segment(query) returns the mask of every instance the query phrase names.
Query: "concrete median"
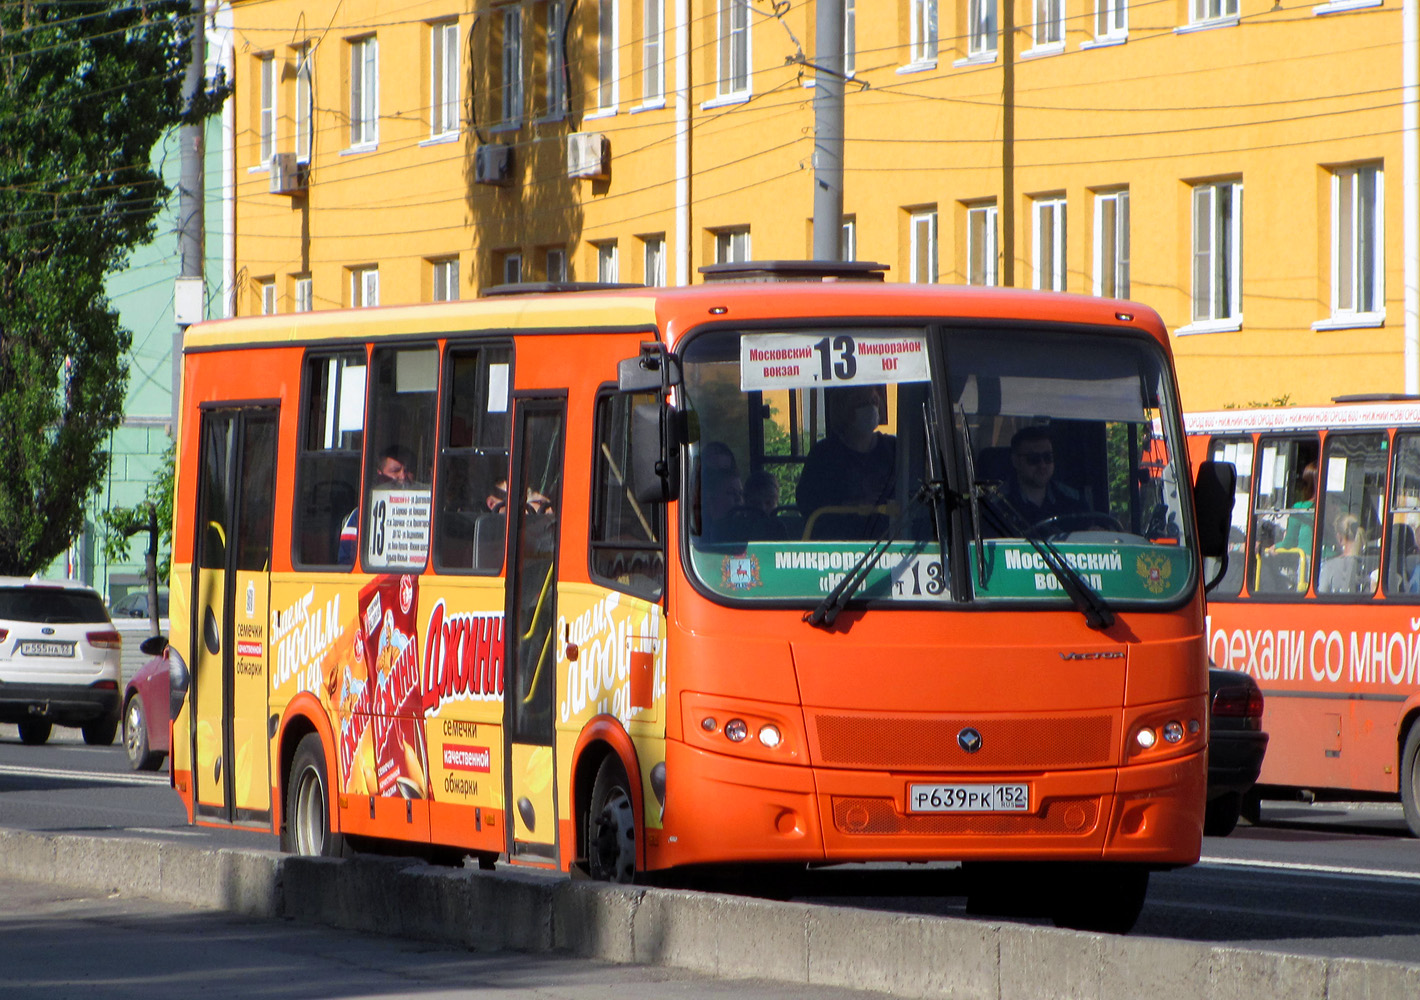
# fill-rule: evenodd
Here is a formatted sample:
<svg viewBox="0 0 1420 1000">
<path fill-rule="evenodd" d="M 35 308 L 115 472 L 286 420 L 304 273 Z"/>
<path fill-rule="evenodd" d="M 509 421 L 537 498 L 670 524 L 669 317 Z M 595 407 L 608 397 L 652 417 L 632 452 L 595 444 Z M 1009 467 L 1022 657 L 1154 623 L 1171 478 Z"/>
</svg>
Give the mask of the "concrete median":
<svg viewBox="0 0 1420 1000">
<path fill-rule="evenodd" d="M 287 919 L 412 938 L 481 951 L 557 952 L 608 962 L 670 966 L 705 973 L 888 992 L 898 996 L 968 1000 L 1126 1000 L 1156 994 L 1220 1000 L 1284 997 L 1311 1000 L 1396 1000 L 1420 996 L 1420 965 L 1255 951 L 1189 942 L 1089 934 L 1023 924 L 899 914 L 644 887 L 623 887 L 516 872 L 437 868 L 407 859 L 360 857 L 350 860 L 293 857 L 266 851 L 202 848 L 149 840 L 42 834 L 0 828 L 0 876 L 94 891 L 144 896 L 267 919 Z"/>
</svg>

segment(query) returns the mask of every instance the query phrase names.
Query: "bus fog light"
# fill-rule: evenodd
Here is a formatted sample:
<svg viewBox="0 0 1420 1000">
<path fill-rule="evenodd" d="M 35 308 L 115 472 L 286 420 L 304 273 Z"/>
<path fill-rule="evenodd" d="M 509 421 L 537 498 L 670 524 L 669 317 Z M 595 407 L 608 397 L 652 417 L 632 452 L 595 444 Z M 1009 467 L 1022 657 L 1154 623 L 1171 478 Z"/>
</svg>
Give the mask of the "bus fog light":
<svg viewBox="0 0 1420 1000">
<path fill-rule="evenodd" d="M 1163 728 L 1163 737 L 1165 741 L 1171 744 L 1175 744 L 1181 742 L 1184 737 L 1184 730 L 1182 724 L 1176 721 L 1169 721 Z"/>
<path fill-rule="evenodd" d="M 725 724 L 724 731 L 725 736 L 731 741 L 737 743 L 743 741 L 748 735 L 748 725 L 742 720 L 737 718 L 729 721 Z"/>
<path fill-rule="evenodd" d="M 778 746 L 782 740 L 781 734 L 777 727 L 771 724 L 766 724 L 759 730 L 758 737 L 760 742 L 765 746 L 772 749 Z"/>
<path fill-rule="evenodd" d="M 1146 749 L 1152 748 L 1156 742 L 1156 735 L 1151 728 L 1144 728 L 1139 730 L 1136 736 L 1137 743 L 1141 748 Z"/>
<path fill-rule="evenodd" d="M 702 719 L 701 726 L 704 731 L 712 733 L 717 729 L 717 721 L 712 717 L 706 717 Z"/>
<path fill-rule="evenodd" d="M 1188 731 L 1190 735 L 1197 735 L 1200 731 L 1200 725 L 1199 721 L 1195 719 L 1191 719 L 1188 724 Z"/>
</svg>

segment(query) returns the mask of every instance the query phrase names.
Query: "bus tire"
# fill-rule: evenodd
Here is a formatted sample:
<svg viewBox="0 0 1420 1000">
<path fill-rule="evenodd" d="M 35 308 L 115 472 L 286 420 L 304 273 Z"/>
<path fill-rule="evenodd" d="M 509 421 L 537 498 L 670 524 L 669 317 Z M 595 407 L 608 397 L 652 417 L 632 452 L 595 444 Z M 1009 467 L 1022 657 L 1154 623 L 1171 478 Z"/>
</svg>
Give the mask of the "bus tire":
<svg viewBox="0 0 1420 1000">
<path fill-rule="evenodd" d="M 1140 864 L 1103 862 L 1064 865 L 1057 883 L 1053 886 L 1054 898 L 1051 916 L 1057 927 L 1079 930 L 1119 934 L 1128 933 L 1134 926 L 1141 912 L 1147 893 L 1150 869 Z"/>
<path fill-rule="evenodd" d="M 636 873 L 636 826 L 629 782 L 619 758 L 612 752 L 603 760 L 597 771 L 585 819 L 585 836 L 589 874 L 592 879 L 616 883 L 632 883 Z"/>
<path fill-rule="evenodd" d="M 286 785 L 286 805 L 281 833 L 281 848 L 288 853 L 309 856 L 341 857 L 347 854 L 344 838 L 331 827 L 331 799 L 324 752 L 319 736 L 309 732 L 298 744 Z"/>
<path fill-rule="evenodd" d="M 1401 776 L 1400 789 L 1405 819 L 1412 836 L 1420 837 L 1420 718 L 1416 718 L 1410 725 L 1401 755 Z"/>
</svg>

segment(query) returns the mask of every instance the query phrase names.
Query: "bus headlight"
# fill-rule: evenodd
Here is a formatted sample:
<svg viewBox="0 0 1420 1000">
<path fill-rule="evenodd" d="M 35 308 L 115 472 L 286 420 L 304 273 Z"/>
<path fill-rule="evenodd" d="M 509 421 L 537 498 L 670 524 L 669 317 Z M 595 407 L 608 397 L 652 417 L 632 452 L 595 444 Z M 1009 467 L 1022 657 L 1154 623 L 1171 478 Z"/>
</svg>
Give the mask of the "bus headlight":
<svg viewBox="0 0 1420 1000">
<path fill-rule="evenodd" d="M 759 741 L 765 746 L 772 749 L 778 746 L 782 739 L 781 733 L 777 727 L 772 724 L 766 724 L 759 729 L 758 736 Z"/>
<path fill-rule="evenodd" d="M 1169 721 L 1163 728 L 1163 737 L 1166 742 L 1172 744 L 1176 744 L 1182 741 L 1184 737 L 1184 729 L 1181 723 L 1177 721 Z"/>
<path fill-rule="evenodd" d="M 736 718 L 730 720 L 725 724 L 724 731 L 726 738 L 733 742 L 738 743 L 744 740 L 748 735 L 748 725 L 741 719 Z"/>
<path fill-rule="evenodd" d="M 1157 740 L 1156 734 L 1152 728 L 1145 727 L 1139 730 L 1136 736 L 1136 740 L 1139 746 L 1143 749 L 1149 749 L 1153 747 Z"/>
</svg>

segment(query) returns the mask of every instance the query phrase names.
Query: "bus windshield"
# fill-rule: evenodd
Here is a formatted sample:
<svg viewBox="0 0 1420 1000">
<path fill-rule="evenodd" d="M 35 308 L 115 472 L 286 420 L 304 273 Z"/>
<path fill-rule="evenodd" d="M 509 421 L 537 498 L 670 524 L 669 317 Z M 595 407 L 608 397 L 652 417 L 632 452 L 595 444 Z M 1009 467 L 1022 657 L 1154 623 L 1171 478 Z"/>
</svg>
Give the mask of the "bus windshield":
<svg viewBox="0 0 1420 1000">
<path fill-rule="evenodd" d="M 688 483 L 682 513 L 694 574 L 705 591 L 731 600 L 818 602 L 857 568 L 864 578 L 851 592 L 857 600 L 939 604 L 1028 600 L 1071 604 L 1070 569 L 1093 596 L 1115 603 L 1170 604 L 1189 591 L 1195 571 L 1182 489 L 1187 480 L 1166 358 L 1148 340 L 1053 329 L 881 327 L 706 331 L 683 348 L 683 406 L 689 413 Z"/>
</svg>

